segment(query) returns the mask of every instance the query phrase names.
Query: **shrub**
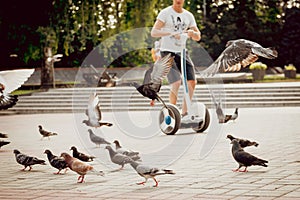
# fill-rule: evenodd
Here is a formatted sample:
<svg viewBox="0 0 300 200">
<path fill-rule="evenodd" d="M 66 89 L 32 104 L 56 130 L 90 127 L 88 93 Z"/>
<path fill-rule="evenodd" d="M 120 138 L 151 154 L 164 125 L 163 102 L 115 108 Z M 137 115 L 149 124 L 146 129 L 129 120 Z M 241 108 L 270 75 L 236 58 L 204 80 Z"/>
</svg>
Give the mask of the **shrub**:
<svg viewBox="0 0 300 200">
<path fill-rule="evenodd" d="M 267 65 L 261 62 L 255 62 L 251 64 L 249 68 L 250 70 L 257 69 L 266 70 L 267 69 Z"/>
<path fill-rule="evenodd" d="M 285 64 L 284 69 L 290 71 L 291 70 L 292 71 L 296 71 L 296 67 L 292 64 L 288 64 L 290 65 L 286 65 Z"/>
</svg>

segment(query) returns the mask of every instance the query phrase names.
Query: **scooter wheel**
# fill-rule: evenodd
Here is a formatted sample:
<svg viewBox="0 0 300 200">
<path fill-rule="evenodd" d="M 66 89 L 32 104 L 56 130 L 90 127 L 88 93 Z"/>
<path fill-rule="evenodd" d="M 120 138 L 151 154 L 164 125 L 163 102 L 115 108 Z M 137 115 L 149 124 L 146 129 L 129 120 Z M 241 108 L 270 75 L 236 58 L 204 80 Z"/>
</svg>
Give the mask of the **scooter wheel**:
<svg viewBox="0 0 300 200">
<path fill-rule="evenodd" d="M 206 107 L 205 112 L 205 119 L 203 123 L 203 121 L 198 124 L 198 126 L 193 128 L 194 131 L 198 133 L 202 133 L 203 132 L 209 127 L 210 121 L 210 115 L 208 110 Z"/>
<path fill-rule="evenodd" d="M 181 116 L 179 110 L 173 105 L 168 103 L 167 108 L 163 107 L 159 115 L 159 124 L 161 131 L 167 135 L 174 135 L 178 130 L 180 126 L 181 120 Z"/>
</svg>

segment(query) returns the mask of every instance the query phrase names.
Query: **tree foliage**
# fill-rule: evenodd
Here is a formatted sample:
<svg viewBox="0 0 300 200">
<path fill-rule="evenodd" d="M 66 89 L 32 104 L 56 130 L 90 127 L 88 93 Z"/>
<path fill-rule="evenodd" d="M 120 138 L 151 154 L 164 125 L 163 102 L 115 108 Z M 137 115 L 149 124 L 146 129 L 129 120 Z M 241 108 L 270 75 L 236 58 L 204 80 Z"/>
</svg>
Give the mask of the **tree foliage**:
<svg viewBox="0 0 300 200">
<path fill-rule="evenodd" d="M 61 53 L 65 55 L 63 61 L 56 64 L 56 66 L 79 66 L 87 55 L 98 45 L 110 38 L 109 42 L 106 42 L 106 50 L 100 54 L 107 58 L 114 58 L 120 51 L 124 51 L 119 44 L 120 38 L 112 37 L 126 31 L 138 28 L 152 26 L 159 11 L 172 3 L 168 0 L 154 0 L 150 1 L 140 0 L 61 0 L 25 1 L 9 0 L 6 6 L 0 7 L 1 45 L 7 48 L 1 48 L 1 54 L 4 58 L 4 65 L 31 65 L 38 67 L 43 55 L 43 46 L 49 46 L 53 47 L 53 53 Z M 292 62 L 299 68 L 296 51 L 297 47 L 294 39 L 299 37 L 299 33 L 296 28 L 299 24 L 298 15 L 294 14 L 299 7 L 299 3 L 295 0 L 185 0 L 185 8 L 193 13 L 202 34 L 202 39 L 200 43 L 209 53 L 213 58 L 217 57 L 224 48 L 227 41 L 232 39 L 243 38 L 253 40 L 265 46 L 274 46 L 280 50 L 281 58 L 271 61 L 264 61 L 271 65 L 283 65 Z M 151 61 L 150 51 L 142 49 L 118 56 L 111 66 L 136 66 L 142 63 Z M 149 42 L 151 40 L 149 32 L 145 31 L 139 35 L 139 41 Z M 14 63 L 9 56 L 17 53 L 19 61 Z M 31 5 L 40 4 L 38 9 Z M 290 46 L 295 45 L 295 50 L 291 48 L 287 51 Z"/>
</svg>

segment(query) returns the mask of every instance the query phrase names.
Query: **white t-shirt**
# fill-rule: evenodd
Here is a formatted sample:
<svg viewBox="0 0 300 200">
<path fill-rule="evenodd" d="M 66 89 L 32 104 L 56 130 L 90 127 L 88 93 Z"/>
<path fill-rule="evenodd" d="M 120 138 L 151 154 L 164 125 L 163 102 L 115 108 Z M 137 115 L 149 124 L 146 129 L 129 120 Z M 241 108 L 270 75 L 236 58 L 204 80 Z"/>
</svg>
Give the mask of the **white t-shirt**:
<svg viewBox="0 0 300 200">
<path fill-rule="evenodd" d="M 165 23 L 164 27 L 162 27 L 162 31 L 176 32 L 180 33 L 187 30 L 189 28 L 198 26 L 196 24 L 196 23 L 195 19 L 192 13 L 184 9 L 182 13 L 178 13 L 171 7 L 173 6 L 170 6 L 166 8 L 162 10 L 161 10 L 157 17 L 157 19 Z M 180 52 L 181 48 L 181 44 L 179 40 L 175 39 L 174 36 L 163 36 L 161 40 L 161 46 L 160 50 L 162 51 L 166 51 L 175 52 L 175 53 Z"/>
</svg>

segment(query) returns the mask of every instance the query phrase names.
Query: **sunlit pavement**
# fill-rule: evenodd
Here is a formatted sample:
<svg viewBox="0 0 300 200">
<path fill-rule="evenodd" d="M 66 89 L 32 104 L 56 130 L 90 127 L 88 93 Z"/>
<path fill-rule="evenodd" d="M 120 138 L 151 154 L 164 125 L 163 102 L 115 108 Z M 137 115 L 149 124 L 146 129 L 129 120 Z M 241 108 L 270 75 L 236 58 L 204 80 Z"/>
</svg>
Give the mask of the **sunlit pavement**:
<svg viewBox="0 0 300 200">
<path fill-rule="evenodd" d="M 142 162 L 148 165 L 174 170 L 176 174 L 157 177 L 159 184 L 158 188 L 153 187 L 154 183 L 150 178 L 144 186 L 135 184 L 144 180 L 128 164 L 122 171 L 112 172 L 120 166 L 111 163 L 105 145 L 98 148 L 89 139 L 87 128 L 81 121 L 85 118 L 85 114 L 46 114 L 24 115 L 0 115 L 0 132 L 8 134 L 10 143 L 0 149 L 1 166 L 0 171 L 0 199 L 134 199 L 276 199 L 300 199 L 300 108 L 285 107 L 281 108 L 241 108 L 238 120 L 221 126 L 217 123 L 214 110 L 210 110 L 212 120 L 209 129 L 204 133 L 195 133 L 190 129 L 180 130 L 173 136 L 168 136 L 159 131 L 157 112 L 103 113 L 103 121 L 108 121 L 115 124 L 111 127 L 103 127 L 97 130 L 92 129 L 97 135 L 102 136 L 111 142 L 117 138 L 124 147 L 141 152 Z M 77 183 L 77 174 L 70 170 L 64 175 L 53 175 L 57 170 L 51 167 L 44 152 L 45 149 L 50 149 L 54 154 L 59 155 L 63 152 L 71 153 L 70 146 L 75 146 L 82 152 L 97 156 L 96 160 L 90 163 L 96 168 L 105 172 L 105 177 L 87 173 L 84 183 Z M 249 147 L 245 150 L 261 158 L 268 160 L 269 167 L 251 166 L 248 173 L 232 172 L 238 165 L 232 158 L 230 141 L 225 136 L 230 133 L 234 136 L 253 140 L 259 143 L 259 147 Z M 47 165 L 34 165 L 32 171 L 20 171 L 23 167 L 16 163 L 12 149 L 17 149 L 26 154 L 35 156 L 46 160 Z M 38 131 L 38 125 L 42 125 L 47 130 L 55 131 L 59 135 L 41 140 L 41 136 Z M 234 109 L 228 109 L 225 113 L 231 113 Z"/>
</svg>

